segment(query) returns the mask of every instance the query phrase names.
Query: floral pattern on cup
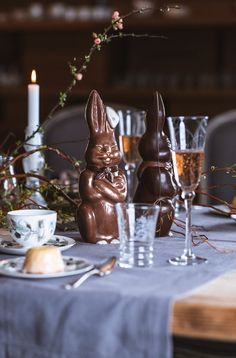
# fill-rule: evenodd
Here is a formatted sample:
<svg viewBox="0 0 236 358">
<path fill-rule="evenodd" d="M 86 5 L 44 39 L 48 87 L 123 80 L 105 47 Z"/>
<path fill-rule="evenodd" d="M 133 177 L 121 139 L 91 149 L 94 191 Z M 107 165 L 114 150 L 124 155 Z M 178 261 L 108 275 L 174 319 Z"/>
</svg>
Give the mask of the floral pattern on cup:
<svg viewBox="0 0 236 358">
<path fill-rule="evenodd" d="M 12 235 L 13 235 L 17 238 L 21 238 L 23 240 L 29 240 L 31 236 L 35 235 L 37 238 L 38 242 L 42 241 L 45 233 L 44 223 L 42 219 L 38 222 L 38 226 L 37 230 L 33 230 L 30 225 L 26 221 L 22 220 L 18 222 L 18 223 L 11 219 L 10 221 L 11 223 L 10 231 Z M 55 226 L 52 221 L 50 224 L 50 233 L 53 234 L 54 232 L 53 227 L 55 227 Z"/>
</svg>

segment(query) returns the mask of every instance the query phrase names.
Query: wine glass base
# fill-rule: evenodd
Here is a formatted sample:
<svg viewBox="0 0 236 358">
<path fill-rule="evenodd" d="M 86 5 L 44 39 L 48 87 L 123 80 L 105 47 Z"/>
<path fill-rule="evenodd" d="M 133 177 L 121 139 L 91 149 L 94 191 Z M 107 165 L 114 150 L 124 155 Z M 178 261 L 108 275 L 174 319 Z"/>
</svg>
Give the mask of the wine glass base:
<svg viewBox="0 0 236 358">
<path fill-rule="evenodd" d="M 181 256 L 169 259 L 168 261 L 170 264 L 178 266 L 178 265 L 183 266 L 191 266 L 200 264 L 205 263 L 206 263 L 209 261 L 205 258 L 204 258 L 196 256 L 193 254 L 190 256 L 188 256 L 184 254 Z"/>
</svg>

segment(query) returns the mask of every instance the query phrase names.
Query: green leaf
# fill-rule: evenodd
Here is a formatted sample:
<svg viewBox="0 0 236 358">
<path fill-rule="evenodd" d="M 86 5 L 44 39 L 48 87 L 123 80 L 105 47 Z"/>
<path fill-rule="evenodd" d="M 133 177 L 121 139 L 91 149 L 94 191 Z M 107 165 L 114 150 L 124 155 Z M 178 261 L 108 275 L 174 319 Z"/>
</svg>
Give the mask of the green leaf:
<svg viewBox="0 0 236 358">
<path fill-rule="evenodd" d="M 60 92 L 59 97 L 59 105 L 62 107 L 64 107 L 67 97 L 67 94 L 65 93 Z"/>
<path fill-rule="evenodd" d="M 77 71 L 77 67 L 73 65 L 74 66 L 70 65 L 71 74 L 74 75 L 76 75 Z"/>
</svg>

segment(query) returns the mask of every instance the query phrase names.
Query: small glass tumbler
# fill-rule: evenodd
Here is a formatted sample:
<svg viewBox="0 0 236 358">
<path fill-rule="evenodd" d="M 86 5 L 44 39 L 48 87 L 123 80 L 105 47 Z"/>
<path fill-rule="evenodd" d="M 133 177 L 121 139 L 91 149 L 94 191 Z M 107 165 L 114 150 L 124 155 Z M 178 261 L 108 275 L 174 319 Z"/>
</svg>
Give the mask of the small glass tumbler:
<svg viewBox="0 0 236 358">
<path fill-rule="evenodd" d="M 0 155 L 0 189 L 2 197 L 6 196 L 11 193 L 16 188 L 17 184 L 16 176 L 15 178 L 14 176 L 15 174 L 13 165 L 10 163 L 13 159 L 13 157 L 8 156 Z M 4 178 L 4 179 L 1 178 L 5 177 Z"/>
<path fill-rule="evenodd" d="M 116 203 L 116 209 L 118 221 L 118 227 L 120 243 L 119 252 L 119 266 L 126 268 L 139 267 L 149 267 L 153 265 L 153 246 L 154 242 L 157 219 L 159 212 L 159 207 L 154 205 L 130 203 Z"/>
</svg>

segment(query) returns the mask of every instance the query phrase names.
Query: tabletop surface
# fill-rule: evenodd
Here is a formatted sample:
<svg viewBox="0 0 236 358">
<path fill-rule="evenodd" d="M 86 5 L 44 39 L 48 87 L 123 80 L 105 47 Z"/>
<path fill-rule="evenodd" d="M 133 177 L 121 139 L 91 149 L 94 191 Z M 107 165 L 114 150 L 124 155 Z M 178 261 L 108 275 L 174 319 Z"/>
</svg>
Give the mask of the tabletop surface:
<svg viewBox="0 0 236 358">
<path fill-rule="evenodd" d="M 91 311 L 86 306 L 86 299 L 92 303 L 95 296 L 97 300 L 97 304 L 107 308 L 109 313 L 115 314 L 110 310 L 112 301 L 121 300 L 116 309 L 117 313 L 131 315 L 134 322 L 139 322 L 136 312 L 145 312 L 148 301 L 151 309 L 156 309 L 156 302 L 161 303 L 164 296 L 169 297 L 173 285 L 178 286 L 178 282 L 183 281 L 185 286 L 186 277 L 194 276 L 195 284 L 190 284 L 185 293 L 185 288 L 175 290 L 175 298 L 171 316 L 171 327 L 173 335 L 195 338 L 212 339 L 236 342 L 236 333 L 234 328 L 236 323 L 236 241 L 235 232 L 236 224 L 233 219 L 214 215 L 207 210 L 193 210 L 193 217 L 194 231 L 204 232 L 209 240 L 209 244 L 205 243 L 193 249 L 202 254 L 206 254 L 210 262 L 200 268 L 178 268 L 168 265 L 166 260 L 169 254 L 178 250 L 182 250 L 184 239 L 166 238 L 157 239 L 155 246 L 158 255 L 153 270 L 146 271 L 142 269 L 124 270 L 117 268 L 113 274 L 104 279 L 92 278 L 76 292 L 72 292 L 71 296 L 66 296 L 60 288 L 62 282 L 68 282 L 67 278 L 58 280 L 54 279 L 49 281 L 43 280 L 39 282 L 1 277 L 1 291 L 5 290 L 6 295 L 0 292 L 0 303 L 8 302 L 9 306 L 4 315 L 8 314 L 13 326 L 9 328 L 9 332 L 17 329 L 19 323 L 15 319 L 11 308 L 17 301 L 18 297 L 14 298 L 15 293 L 24 300 L 32 294 L 33 307 L 39 309 L 44 316 L 52 314 L 42 310 L 36 292 L 41 293 L 50 301 L 57 300 L 57 294 L 62 298 L 60 305 L 64 305 L 68 310 L 66 300 L 70 302 L 70 310 L 67 314 L 72 313 L 76 303 L 84 309 L 88 315 L 97 314 L 96 307 L 91 306 Z M 76 248 L 68 250 L 69 253 L 79 253 L 84 257 L 99 261 L 108 255 L 113 255 L 118 249 L 117 245 L 84 245 L 79 244 Z M 165 292 L 161 292 L 164 283 L 158 281 L 158 271 L 163 278 L 168 277 L 169 283 L 165 284 Z M 154 310 L 151 315 L 152 321 L 147 322 L 150 334 L 148 338 L 152 340 L 152 328 L 155 324 L 153 320 Z M 122 330 L 131 325 L 131 321 L 125 321 L 126 327 L 121 319 Z M 124 302 L 137 302 L 137 308 L 133 304 L 129 307 L 124 306 Z M 155 321 L 161 312 L 155 311 Z M 218 264 L 216 272 L 210 272 Z M 106 295 L 110 295 L 108 300 L 104 303 Z M 26 306 L 31 308 L 29 302 L 24 302 Z M 0 320 L 5 319 L 0 312 Z M 113 329 L 119 329 L 113 323 Z M 136 357 L 145 357 L 136 353 Z M 136 334 L 141 330 L 136 327 Z M 112 317 L 117 320 L 120 315 Z M 59 354 L 54 357 L 65 357 Z M 139 346 L 143 342 L 140 337 Z M 2 259 L 8 255 L 1 255 Z M 225 262 L 225 269 L 221 268 Z M 36 320 L 37 316 L 30 319 Z M 132 326 L 130 333 L 135 328 Z M 95 356 L 93 351 L 90 356 Z M 226 253 L 232 253 L 231 257 Z M 57 310 L 53 314 L 57 316 Z M 45 353 L 45 357 L 51 357 Z M 202 280 L 203 275 L 207 278 Z M 131 355 L 124 355 L 125 358 Z M 18 311 L 14 311 L 19 315 Z M 109 320 L 109 324 L 113 322 Z"/>
</svg>

